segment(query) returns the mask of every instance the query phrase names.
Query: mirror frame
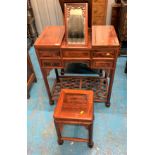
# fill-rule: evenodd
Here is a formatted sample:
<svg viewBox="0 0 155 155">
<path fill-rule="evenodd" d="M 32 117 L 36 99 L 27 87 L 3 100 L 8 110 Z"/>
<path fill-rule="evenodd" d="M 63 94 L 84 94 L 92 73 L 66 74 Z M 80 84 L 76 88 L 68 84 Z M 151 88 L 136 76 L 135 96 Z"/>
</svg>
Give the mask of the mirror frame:
<svg viewBox="0 0 155 155">
<path fill-rule="evenodd" d="M 87 46 L 88 44 L 88 4 L 86 3 L 66 3 L 64 4 L 65 12 L 65 31 L 66 29 L 65 34 L 66 42 L 68 46 Z M 68 41 L 68 24 L 67 19 L 70 15 L 70 12 L 71 8 L 76 8 L 74 9 L 80 8 L 82 9 L 84 20 L 85 18 L 84 33 L 84 44 L 78 44 L 80 43 L 76 44 L 69 44 Z"/>
</svg>

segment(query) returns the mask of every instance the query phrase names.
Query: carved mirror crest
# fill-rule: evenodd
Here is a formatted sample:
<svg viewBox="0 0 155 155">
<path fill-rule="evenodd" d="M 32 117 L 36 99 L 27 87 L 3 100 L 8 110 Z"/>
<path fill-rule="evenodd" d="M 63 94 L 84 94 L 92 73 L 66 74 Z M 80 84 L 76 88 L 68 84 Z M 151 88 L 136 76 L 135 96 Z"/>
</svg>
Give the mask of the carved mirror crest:
<svg viewBox="0 0 155 155">
<path fill-rule="evenodd" d="M 77 45 L 84 46 L 88 44 L 88 4 L 86 3 L 65 3 L 65 18 L 66 36 L 66 40 L 68 45 Z"/>
</svg>

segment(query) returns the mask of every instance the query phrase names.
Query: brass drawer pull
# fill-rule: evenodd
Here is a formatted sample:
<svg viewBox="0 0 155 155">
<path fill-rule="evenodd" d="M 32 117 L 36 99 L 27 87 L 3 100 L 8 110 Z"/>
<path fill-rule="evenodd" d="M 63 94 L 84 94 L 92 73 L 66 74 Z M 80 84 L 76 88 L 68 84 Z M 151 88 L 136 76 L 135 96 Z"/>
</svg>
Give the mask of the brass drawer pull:
<svg viewBox="0 0 155 155">
<path fill-rule="evenodd" d="M 109 54 L 111 53 L 106 53 L 107 56 L 111 55 Z"/>
</svg>

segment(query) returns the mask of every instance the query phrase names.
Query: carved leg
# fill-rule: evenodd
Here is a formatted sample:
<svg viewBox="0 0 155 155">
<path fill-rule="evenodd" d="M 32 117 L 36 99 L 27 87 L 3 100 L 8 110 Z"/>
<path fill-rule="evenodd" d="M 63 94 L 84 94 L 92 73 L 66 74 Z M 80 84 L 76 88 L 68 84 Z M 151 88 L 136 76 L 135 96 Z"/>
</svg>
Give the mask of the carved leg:
<svg viewBox="0 0 155 155">
<path fill-rule="evenodd" d="M 57 82 L 61 81 L 59 79 L 59 77 L 58 70 L 56 68 L 55 71 Z"/>
<path fill-rule="evenodd" d="M 61 75 L 64 75 L 64 69 L 61 69 Z"/>
<path fill-rule="evenodd" d="M 51 99 L 51 95 L 50 88 L 48 83 L 46 71 L 43 69 L 42 70 L 41 68 L 43 77 L 45 84 L 45 85 L 49 99 L 50 106 L 51 104 L 52 106 L 53 102 Z"/>
<path fill-rule="evenodd" d="M 110 107 L 110 101 L 112 89 L 114 77 L 115 72 L 115 68 L 112 70 L 110 70 L 110 80 L 108 88 L 108 92 L 107 101 L 105 105 L 107 106 L 105 107 Z"/>
<path fill-rule="evenodd" d="M 62 135 L 61 137 L 60 127 L 59 129 L 59 124 L 54 121 L 57 134 L 58 138 L 58 144 L 61 145 L 62 145 L 64 141 L 61 139 Z"/>
<path fill-rule="evenodd" d="M 93 123 L 89 125 L 88 130 L 89 134 L 88 132 L 89 136 L 89 140 L 88 144 L 89 148 L 92 148 L 94 144 L 92 139 L 93 137 Z"/>
</svg>

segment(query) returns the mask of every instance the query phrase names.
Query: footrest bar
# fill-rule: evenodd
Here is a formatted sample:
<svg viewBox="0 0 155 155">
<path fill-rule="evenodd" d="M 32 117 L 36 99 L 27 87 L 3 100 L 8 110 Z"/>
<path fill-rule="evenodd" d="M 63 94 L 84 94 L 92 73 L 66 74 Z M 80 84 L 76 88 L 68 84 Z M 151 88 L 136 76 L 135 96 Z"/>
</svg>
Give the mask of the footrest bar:
<svg viewBox="0 0 155 155">
<path fill-rule="evenodd" d="M 74 137 L 76 138 L 72 137 L 61 137 L 61 140 L 76 141 L 77 142 L 88 142 L 88 139 L 80 138 L 78 138 Z"/>
</svg>

